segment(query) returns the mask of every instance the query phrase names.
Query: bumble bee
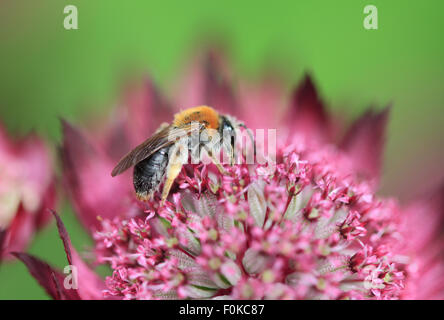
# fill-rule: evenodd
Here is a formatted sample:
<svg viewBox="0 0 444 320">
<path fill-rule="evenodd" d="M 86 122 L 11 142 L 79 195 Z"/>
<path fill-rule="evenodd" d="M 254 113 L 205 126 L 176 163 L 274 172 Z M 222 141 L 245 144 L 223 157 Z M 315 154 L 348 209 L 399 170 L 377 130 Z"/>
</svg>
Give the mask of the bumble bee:
<svg viewBox="0 0 444 320">
<path fill-rule="evenodd" d="M 213 144 L 221 147 L 228 155 L 230 159 L 230 164 L 233 164 L 235 155 L 236 131 L 239 127 L 246 128 L 255 150 L 255 144 L 252 134 L 243 123 L 227 115 L 221 115 L 211 107 L 205 106 L 197 106 L 175 114 L 172 124 L 162 124 L 158 130 L 152 136 L 136 147 L 121 159 L 111 173 L 113 177 L 120 174 L 134 166 L 133 177 L 133 182 L 136 194 L 139 200 L 146 201 L 151 198 L 163 181 L 164 183 L 161 198 L 162 204 L 166 199 L 172 186 L 187 159 L 183 159 L 183 153 L 183 148 L 189 148 L 189 144 L 177 143 L 182 139 L 191 139 L 193 127 L 200 133 L 205 130 L 218 133 L 220 138 L 229 135 L 229 139 L 220 139 L 219 143 Z M 208 148 L 208 143 L 199 141 L 198 146 L 199 152 L 203 148 L 220 171 L 224 174 L 224 170 L 218 159 L 214 156 L 214 152 Z M 212 133 L 208 138 L 212 139 Z"/>
</svg>

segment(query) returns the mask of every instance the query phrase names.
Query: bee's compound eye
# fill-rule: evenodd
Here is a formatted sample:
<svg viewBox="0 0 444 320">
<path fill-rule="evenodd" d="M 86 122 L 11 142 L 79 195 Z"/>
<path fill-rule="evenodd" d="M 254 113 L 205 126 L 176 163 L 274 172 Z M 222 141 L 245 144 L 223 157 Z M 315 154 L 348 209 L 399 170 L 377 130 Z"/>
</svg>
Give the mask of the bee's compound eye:
<svg viewBox="0 0 444 320">
<path fill-rule="evenodd" d="M 225 118 L 224 119 L 222 125 L 222 130 L 226 133 L 231 133 L 235 130 L 234 129 L 231 123 Z"/>
</svg>

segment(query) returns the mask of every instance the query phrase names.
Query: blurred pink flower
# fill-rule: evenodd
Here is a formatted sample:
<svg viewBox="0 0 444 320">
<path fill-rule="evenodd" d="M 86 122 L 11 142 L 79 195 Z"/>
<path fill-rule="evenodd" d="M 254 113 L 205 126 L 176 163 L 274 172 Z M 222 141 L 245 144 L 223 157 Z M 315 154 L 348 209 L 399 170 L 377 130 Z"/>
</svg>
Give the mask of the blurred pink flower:
<svg viewBox="0 0 444 320">
<path fill-rule="evenodd" d="M 12 251 L 21 251 L 25 249 L 33 237 L 34 233 L 46 223 L 49 217 L 48 208 L 53 208 L 55 204 L 55 194 L 53 170 L 49 151 L 44 142 L 33 134 L 19 140 L 15 140 L 9 137 L 4 128 L 0 126 L 0 258 L 12 258 L 8 253 Z"/>
<path fill-rule="evenodd" d="M 110 172 L 120 158 L 132 147 L 145 139 L 156 130 L 160 122 L 171 120 L 172 112 L 161 98 L 150 81 L 142 83 L 133 84 L 126 89 L 121 105 L 111 116 L 111 120 L 104 125 L 97 122 L 87 135 L 65 121 L 62 122 L 64 139 L 60 151 L 63 167 L 63 180 L 79 218 L 85 227 L 92 232 L 99 226 L 98 217 L 107 218 L 118 216 L 130 217 L 139 214 L 141 211 L 133 195 L 133 189 L 129 171 L 115 178 L 111 177 Z"/>
<path fill-rule="evenodd" d="M 310 78 L 306 76 L 294 92 L 286 109 L 282 108 L 283 91 L 276 81 L 265 80 L 258 86 L 241 83 L 236 89 L 230 85 L 234 82 L 220 56 L 210 54 L 202 65 L 194 64 L 183 82 L 175 90 L 178 94 L 176 105 L 182 108 L 205 104 L 238 117 L 251 128 L 278 128 L 277 172 L 270 173 L 264 165 L 244 165 L 225 166 L 228 174 L 222 175 L 211 165 L 186 165 L 179 176 L 168 201 L 163 206 L 153 201 L 142 204 L 135 200 L 129 175 L 112 180 L 109 173 L 119 157 L 152 133 L 161 122 L 171 120 L 173 111 L 149 81 L 144 90 L 136 90 L 128 94 L 123 107 L 117 109 L 117 120 L 89 135 L 89 141 L 77 130 L 65 123 L 64 128 L 65 139 L 62 148 L 65 181 L 80 218 L 94 235 L 96 263 L 108 264 L 114 272 L 104 281 L 100 280 L 71 247 L 66 231 L 57 215 L 58 225 L 69 263 L 79 266 L 79 290 L 61 287 L 61 274 L 39 259 L 23 253 L 17 254 L 53 298 L 64 299 L 118 298 L 123 299 L 225 298 L 236 299 L 440 299 L 444 293 L 444 263 L 442 255 L 442 220 L 444 216 L 442 189 L 403 207 L 393 199 L 386 199 L 376 196 L 380 172 L 385 130 L 389 109 L 367 112 L 351 126 L 342 140 L 337 138 L 337 124 L 327 112 Z"/>
</svg>

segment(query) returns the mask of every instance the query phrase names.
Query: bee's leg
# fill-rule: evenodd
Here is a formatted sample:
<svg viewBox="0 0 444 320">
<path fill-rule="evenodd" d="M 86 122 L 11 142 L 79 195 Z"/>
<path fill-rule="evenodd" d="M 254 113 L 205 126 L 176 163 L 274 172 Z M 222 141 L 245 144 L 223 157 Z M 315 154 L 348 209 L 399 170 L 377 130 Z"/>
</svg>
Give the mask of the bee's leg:
<svg viewBox="0 0 444 320">
<path fill-rule="evenodd" d="M 225 175 L 227 174 L 227 172 L 222 165 L 217 157 L 215 157 L 212 151 L 212 150 L 202 143 L 201 147 L 205 148 L 206 151 L 208 155 L 209 155 L 213 162 L 221 173 Z"/>
<path fill-rule="evenodd" d="M 165 202 L 165 201 L 169 194 L 171 188 L 175 180 L 179 174 L 181 170 L 184 163 L 188 157 L 188 153 L 183 151 L 185 151 L 184 146 L 180 143 L 173 146 L 170 155 L 170 159 L 167 168 L 166 173 L 166 177 L 162 192 L 161 202 L 162 206 Z"/>
<path fill-rule="evenodd" d="M 233 166 L 235 161 L 234 148 L 231 144 L 231 141 L 224 139 L 222 142 L 222 148 L 225 153 L 230 157 L 230 165 Z"/>
</svg>

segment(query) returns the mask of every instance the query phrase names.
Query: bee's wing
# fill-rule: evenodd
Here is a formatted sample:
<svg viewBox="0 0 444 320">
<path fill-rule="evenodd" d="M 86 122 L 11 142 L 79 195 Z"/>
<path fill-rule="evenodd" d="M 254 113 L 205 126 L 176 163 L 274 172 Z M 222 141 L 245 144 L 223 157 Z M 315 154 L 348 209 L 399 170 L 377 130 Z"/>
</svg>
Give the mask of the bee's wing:
<svg viewBox="0 0 444 320">
<path fill-rule="evenodd" d="M 131 167 L 135 165 L 143 160 L 147 158 L 154 153 L 162 148 L 172 144 L 176 142 L 176 140 L 190 134 L 193 128 L 190 124 L 182 127 L 176 127 L 168 126 L 155 133 L 155 134 L 136 147 L 122 158 L 116 166 L 112 171 L 111 174 L 113 177 L 122 173 Z M 200 132 L 202 130 L 202 126 L 198 126 Z"/>
</svg>

